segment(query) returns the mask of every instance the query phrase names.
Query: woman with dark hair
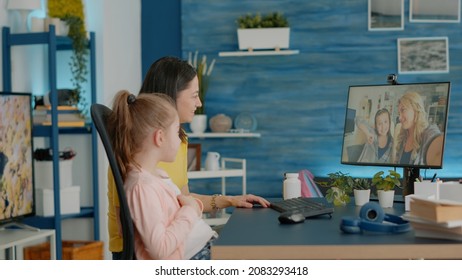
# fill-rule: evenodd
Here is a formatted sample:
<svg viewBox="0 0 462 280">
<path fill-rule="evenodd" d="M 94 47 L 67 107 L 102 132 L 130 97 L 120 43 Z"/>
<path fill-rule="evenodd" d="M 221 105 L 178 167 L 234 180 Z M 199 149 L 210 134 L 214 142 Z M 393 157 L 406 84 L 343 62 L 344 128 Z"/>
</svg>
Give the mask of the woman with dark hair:
<svg viewBox="0 0 462 280">
<path fill-rule="evenodd" d="M 197 108 L 203 106 L 199 97 L 199 84 L 196 70 L 187 61 L 174 57 L 163 57 L 152 64 L 146 75 L 142 86 L 140 90 L 140 94 L 153 93 L 164 93 L 172 98 L 176 106 L 181 124 L 191 122 Z M 184 130 L 180 129 L 180 135 L 181 143 L 175 161 L 170 163 L 161 162 L 157 165 L 167 172 L 169 176 L 178 187 L 183 195 L 191 195 L 201 201 L 204 207 L 203 212 L 210 212 L 229 207 L 240 207 L 251 208 L 255 202 L 267 208 L 270 204 L 266 199 L 251 194 L 238 196 L 204 195 L 190 193 L 188 184 L 187 169 L 187 157 L 188 141 L 187 136 Z M 118 259 L 119 252 L 122 252 L 122 239 L 118 222 L 118 201 L 115 189 L 115 185 L 111 174 L 109 172 L 108 177 L 109 184 L 108 189 L 109 207 L 108 222 L 110 241 L 109 248 L 113 255 L 113 259 Z"/>
</svg>

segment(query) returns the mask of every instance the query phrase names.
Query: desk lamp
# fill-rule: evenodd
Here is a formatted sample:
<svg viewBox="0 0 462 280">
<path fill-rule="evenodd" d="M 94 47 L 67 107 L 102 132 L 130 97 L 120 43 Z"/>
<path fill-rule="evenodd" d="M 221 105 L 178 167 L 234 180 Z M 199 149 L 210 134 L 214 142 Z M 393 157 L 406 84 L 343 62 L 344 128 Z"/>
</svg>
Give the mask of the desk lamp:
<svg viewBox="0 0 462 280">
<path fill-rule="evenodd" d="M 22 33 L 27 32 L 27 27 L 28 17 L 30 13 L 31 12 L 35 10 L 41 9 L 41 0 L 9 0 L 7 5 L 7 9 L 10 10 L 16 10 L 20 13 L 21 19 L 21 23 L 19 26 L 18 32 Z"/>
</svg>

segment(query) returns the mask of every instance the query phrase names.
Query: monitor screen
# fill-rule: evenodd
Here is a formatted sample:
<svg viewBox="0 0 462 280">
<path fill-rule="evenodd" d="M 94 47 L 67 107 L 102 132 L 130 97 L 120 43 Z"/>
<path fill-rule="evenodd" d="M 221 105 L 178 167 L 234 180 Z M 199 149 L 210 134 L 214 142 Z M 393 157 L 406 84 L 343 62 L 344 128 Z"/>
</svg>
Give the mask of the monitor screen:
<svg viewBox="0 0 462 280">
<path fill-rule="evenodd" d="M 0 92 L 0 224 L 14 221 L 22 217 L 33 215 L 35 214 L 34 192 L 33 155 L 32 120 L 31 94 L 23 93 Z"/>
<path fill-rule="evenodd" d="M 371 85 L 349 86 L 341 160 L 342 164 L 423 168 L 442 168 L 449 104 L 450 82 L 437 82 L 433 83 L 400 84 L 396 85 Z"/>
</svg>

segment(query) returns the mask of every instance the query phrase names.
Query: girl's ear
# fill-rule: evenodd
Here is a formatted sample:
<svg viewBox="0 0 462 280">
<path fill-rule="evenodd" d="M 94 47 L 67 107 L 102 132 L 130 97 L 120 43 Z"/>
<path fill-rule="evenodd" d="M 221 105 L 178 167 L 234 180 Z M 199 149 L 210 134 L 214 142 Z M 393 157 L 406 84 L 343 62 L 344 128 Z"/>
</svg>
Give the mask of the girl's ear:
<svg viewBox="0 0 462 280">
<path fill-rule="evenodd" d="M 158 146 L 158 147 L 162 145 L 162 144 L 165 140 L 165 136 L 163 130 L 161 129 L 157 129 L 152 133 L 152 137 L 154 145 Z"/>
</svg>

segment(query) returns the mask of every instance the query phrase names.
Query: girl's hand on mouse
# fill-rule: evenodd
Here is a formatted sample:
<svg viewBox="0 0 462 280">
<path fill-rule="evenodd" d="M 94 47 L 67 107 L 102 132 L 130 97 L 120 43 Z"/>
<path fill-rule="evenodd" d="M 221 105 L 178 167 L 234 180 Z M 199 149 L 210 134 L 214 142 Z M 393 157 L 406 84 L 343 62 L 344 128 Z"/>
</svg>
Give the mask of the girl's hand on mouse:
<svg viewBox="0 0 462 280">
<path fill-rule="evenodd" d="M 202 214 L 202 209 L 201 209 L 199 204 L 195 198 L 191 196 L 184 195 L 180 194 L 182 195 L 178 195 L 177 198 L 181 206 L 189 206 L 193 207 L 199 216 Z"/>
</svg>

